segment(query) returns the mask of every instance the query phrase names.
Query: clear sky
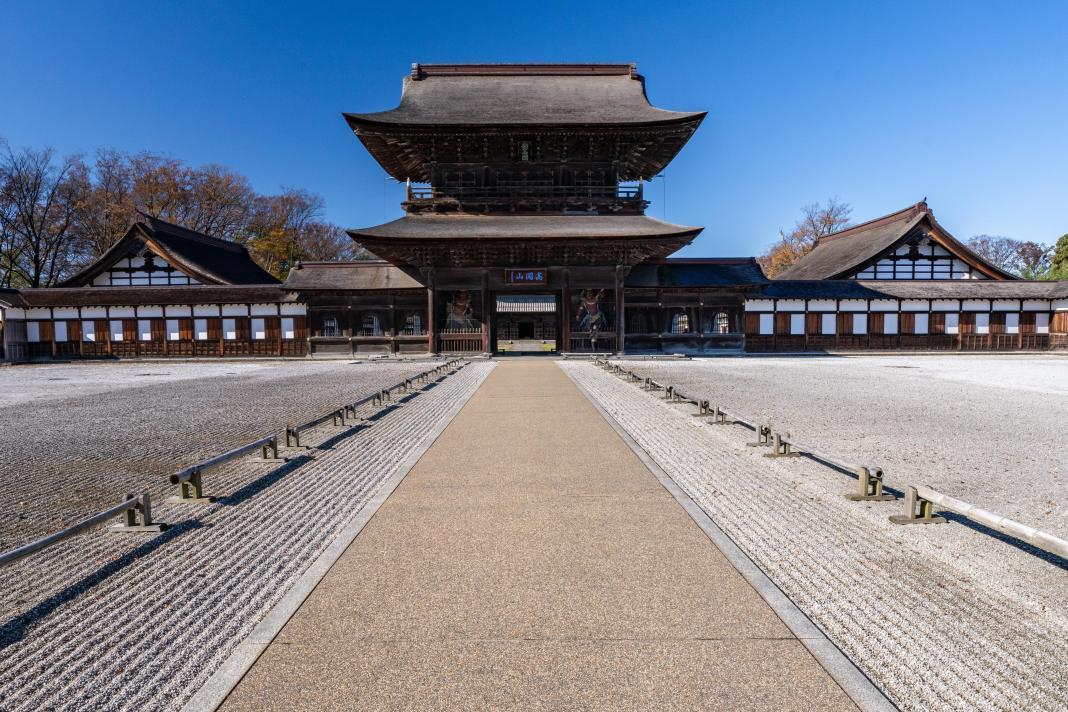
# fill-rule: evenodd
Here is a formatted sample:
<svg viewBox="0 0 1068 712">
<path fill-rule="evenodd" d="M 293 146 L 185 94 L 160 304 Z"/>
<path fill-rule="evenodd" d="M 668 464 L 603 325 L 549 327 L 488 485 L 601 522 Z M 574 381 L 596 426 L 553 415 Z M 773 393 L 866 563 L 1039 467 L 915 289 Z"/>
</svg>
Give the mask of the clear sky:
<svg viewBox="0 0 1068 712">
<path fill-rule="evenodd" d="M 707 120 L 650 192 L 650 215 L 707 228 L 683 256 L 739 256 L 757 254 L 797 218 L 801 206 L 833 196 L 852 205 L 855 222 L 877 217 L 927 197 L 940 222 L 961 239 L 983 233 L 1049 242 L 1068 231 L 1068 2 L 772 2 L 703 3 L 553 2 L 434 3 L 192 2 L 89 3 L 8 0 L 0 11 L 0 134 L 16 146 L 52 146 L 61 152 L 91 152 L 98 147 L 162 152 L 194 164 L 220 163 L 248 175 L 260 193 L 296 185 L 325 196 L 328 219 L 348 227 L 373 225 L 400 215 L 401 194 L 348 130 L 340 114 L 395 107 L 410 62 L 637 62 L 653 104 L 669 110 L 708 110 Z"/>
</svg>

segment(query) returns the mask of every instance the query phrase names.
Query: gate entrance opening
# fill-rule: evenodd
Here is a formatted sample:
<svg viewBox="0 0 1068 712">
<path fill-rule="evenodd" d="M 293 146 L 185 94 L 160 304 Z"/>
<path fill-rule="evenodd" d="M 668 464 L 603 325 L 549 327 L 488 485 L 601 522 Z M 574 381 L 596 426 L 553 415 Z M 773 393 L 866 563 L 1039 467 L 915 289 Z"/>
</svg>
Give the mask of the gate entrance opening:
<svg viewBox="0 0 1068 712">
<path fill-rule="evenodd" d="M 497 352 L 516 353 L 551 353 L 557 351 L 557 336 L 559 332 L 559 314 L 557 294 L 497 294 L 494 324 L 496 348 Z"/>
</svg>

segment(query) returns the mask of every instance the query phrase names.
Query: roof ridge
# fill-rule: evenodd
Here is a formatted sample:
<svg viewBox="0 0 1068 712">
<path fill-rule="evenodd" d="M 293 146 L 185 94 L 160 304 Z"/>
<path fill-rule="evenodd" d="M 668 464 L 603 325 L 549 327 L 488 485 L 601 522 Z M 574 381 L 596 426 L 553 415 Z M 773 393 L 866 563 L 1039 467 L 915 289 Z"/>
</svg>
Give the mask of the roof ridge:
<svg viewBox="0 0 1068 712">
<path fill-rule="evenodd" d="M 160 223 L 168 229 L 163 230 L 182 238 L 199 241 L 210 246 L 214 246 L 240 253 L 248 250 L 245 246 L 233 241 L 206 234 L 166 220 L 148 214 L 138 209 L 137 212 L 148 221 L 148 226 L 154 230 L 158 229 L 154 223 Z"/>
<path fill-rule="evenodd" d="M 919 213 L 933 214 L 924 199 L 901 210 L 855 225 L 843 229 L 818 238 L 817 245 L 825 241 L 831 241 L 847 236 L 851 233 L 873 228 L 884 224 L 902 219 L 910 219 Z"/>
<path fill-rule="evenodd" d="M 610 76 L 626 75 L 633 79 L 638 78 L 636 63 L 451 63 L 416 63 L 411 66 L 411 79 L 418 80 L 434 76 Z"/>
</svg>

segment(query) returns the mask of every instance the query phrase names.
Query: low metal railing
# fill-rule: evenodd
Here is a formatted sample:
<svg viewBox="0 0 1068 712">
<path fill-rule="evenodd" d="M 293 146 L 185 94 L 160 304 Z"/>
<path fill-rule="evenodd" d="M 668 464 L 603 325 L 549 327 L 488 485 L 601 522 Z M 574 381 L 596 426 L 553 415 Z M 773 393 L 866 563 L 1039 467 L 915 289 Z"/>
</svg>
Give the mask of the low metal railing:
<svg viewBox="0 0 1068 712">
<path fill-rule="evenodd" d="M 122 502 L 60 531 L 12 550 L 0 554 L 0 566 L 16 561 L 120 515 L 124 515 L 125 521 L 121 526 L 113 527 L 115 531 L 132 532 L 163 531 L 168 525 L 152 521 L 150 494 L 146 492 L 139 498 L 131 494 Z M 286 461 L 279 454 L 278 438 L 274 435 L 268 435 L 182 469 L 170 476 L 171 484 L 179 485 L 179 494 L 170 501 L 185 503 L 212 503 L 216 498 L 204 496 L 202 478 L 205 471 L 259 450 L 264 461 Z M 347 425 L 347 414 L 356 419 L 356 409 L 368 403 L 383 405 L 391 399 L 393 392 L 410 392 L 416 382 L 428 382 L 430 377 L 446 372 L 453 373 L 467 365 L 462 359 L 452 359 L 421 373 L 403 380 L 372 395 L 297 426 L 289 426 L 286 430 L 287 447 L 292 438 L 299 447 L 299 433 L 332 419 L 335 425 Z"/>
<path fill-rule="evenodd" d="M 121 515 L 125 518 L 123 524 L 113 527 L 111 531 L 126 532 L 158 532 L 167 529 L 167 524 L 152 521 L 150 496 L 147 492 L 138 497 L 132 494 L 127 495 L 123 502 L 106 509 L 64 529 L 24 545 L 0 554 L 0 567 L 9 564 L 40 551 Z"/>
<path fill-rule="evenodd" d="M 1068 541 L 956 498 L 941 493 L 927 486 L 920 485 L 907 487 L 905 499 L 905 515 L 893 515 L 888 519 L 897 524 L 926 524 L 946 522 L 945 518 L 934 515 L 935 506 L 953 512 L 985 526 L 1025 542 L 1037 548 L 1068 559 Z"/>
<path fill-rule="evenodd" d="M 948 510 L 1058 556 L 1068 558 L 1068 541 L 939 492 L 928 486 L 907 486 L 905 497 L 905 514 L 891 516 L 890 521 L 899 524 L 929 524 L 946 522 L 946 518 L 935 515 L 935 506 Z M 771 447 L 773 451 L 765 455 L 774 458 L 804 456 L 838 470 L 856 473 L 858 481 L 858 492 L 844 496 L 852 501 L 895 501 L 897 496 L 883 492 L 884 473 L 881 467 L 859 464 L 802 444 L 788 433 L 774 432 L 770 425 L 759 425 L 717 407 L 711 407 L 708 400 L 698 400 L 698 417 L 712 417 L 715 424 L 740 424 L 757 432 L 759 440 L 749 445 Z M 632 382 L 642 381 L 644 390 L 665 391 L 665 399 L 678 403 L 695 403 L 695 399 L 681 393 L 677 387 L 660 384 L 648 377 L 643 379 L 636 374 L 606 360 L 597 360 L 596 364 L 604 369 L 625 377 Z"/>
<path fill-rule="evenodd" d="M 259 439 L 185 468 L 171 475 L 170 484 L 179 485 L 179 494 L 170 500 L 182 503 L 209 503 L 215 501 L 215 497 L 206 497 L 203 493 L 202 475 L 204 471 L 244 456 L 258 449 L 262 451 L 262 461 L 286 461 L 278 453 L 278 444 L 276 436 L 270 435 Z"/>
</svg>

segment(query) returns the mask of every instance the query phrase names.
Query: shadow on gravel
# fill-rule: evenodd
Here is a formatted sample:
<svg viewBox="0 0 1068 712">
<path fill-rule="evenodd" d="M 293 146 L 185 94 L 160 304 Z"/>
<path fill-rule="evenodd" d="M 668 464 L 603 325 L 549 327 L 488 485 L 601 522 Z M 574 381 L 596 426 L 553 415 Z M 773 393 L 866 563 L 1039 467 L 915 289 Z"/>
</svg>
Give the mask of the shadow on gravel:
<svg viewBox="0 0 1068 712">
<path fill-rule="evenodd" d="M 1043 550 L 979 523 L 973 521 L 961 515 L 949 511 L 939 510 L 937 514 L 953 522 L 977 532 L 991 537 L 1031 555 L 1035 556 L 1064 571 L 1068 571 L 1068 559 Z"/>
<path fill-rule="evenodd" d="M 855 471 L 842 467 L 834 463 L 826 461 L 808 453 L 802 452 L 802 457 L 811 461 L 815 462 L 839 473 L 847 476 L 854 480 L 858 480 L 859 476 Z M 899 498 L 904 498 L 904 492 L 885 484 L 882 491 L 886 494 L 891 494 Z"/>
<path fill-rule="evenodd" d="M 117 559 L 108 563 L 93 573 L 61 589 L 20 615 L 0 625 L 0 650 L 5 648 L 23 639 L 29 628 L 49 615 L 58 608 L 90 590 L 110 577 L 120 572 L 140 559 L 187 533 L 206 526 L 198 520 L 187 520 L 173 525 L 163 532 Z"/>
<path fill-rule="evenodd" d="M 953 512 L 943 510 L 939 510 L 937 515 L 974 531 L 979 534 L 989 536 L 1017 549 L 1023 552 L 1037 557 L 1062 570 L 1068 571 L 1068 559 L 1043 550 Z M 818 463 L 847 476 L 855 480 L 859 479 L 857 473 L 805 453 L 801 454 L 805 458 Z M 903 492 L 892 487 L 884 485 L 883 492 L 887 494 L 892 494 L 901 499 L 905 496 Z"/>
<path fill-rule="evenodd" d="M 292 458 L 287 462 L 273 469 L 228 495 L 221 496 L 213 503 L 228 506 L 233 506 L 246 501 L 302 466 L 314 460 L 313 456 L 303 454 Z"/>
</svg>

